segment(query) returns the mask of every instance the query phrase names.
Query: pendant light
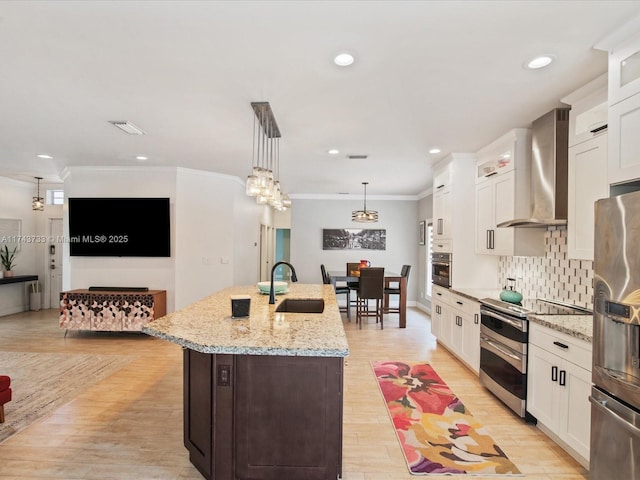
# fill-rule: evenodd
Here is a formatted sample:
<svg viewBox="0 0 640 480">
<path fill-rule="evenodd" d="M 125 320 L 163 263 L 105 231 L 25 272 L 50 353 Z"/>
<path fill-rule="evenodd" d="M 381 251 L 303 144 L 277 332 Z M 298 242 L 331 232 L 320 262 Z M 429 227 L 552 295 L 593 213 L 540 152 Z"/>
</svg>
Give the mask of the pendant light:
<svg viewBox="0 0 640 480">
<path fill-rule="evenodd" d="M 367 210 L 366 205 L 366 189 L 369 182 L 362 182 L 364 189 L 364 205 L 362 210 L 356 210 L 352 212 L 352 221 L 362 223 L 374 223 L 378 222 L 378 212 L 373 210 Z"/>
<path fill-rule="evenodd" d="M 37 196 L 32 197 L 32 210 L 35 211 L 44 211 L 44 200 L 40 195 L 40 190 L 39 192 L 40 184 L 40 180 L 42 180 L 42 177 L 33 177 L 37 179 Z"/>
<path fill-rule="evenodd" d="M 277 210 L 285 210 L 291 206 L 291 201 L 288 196 L 282 192 L 279 180 L 279 142 L 281 135 L 269 103 L 265 102 L 251 102 L 254 113 L 253 142 L 252 161 L 252 172 L 247 178 L 245 194 L 256 197 L 256 203 L 263 205 L 269 205 Z"/>
</svg>

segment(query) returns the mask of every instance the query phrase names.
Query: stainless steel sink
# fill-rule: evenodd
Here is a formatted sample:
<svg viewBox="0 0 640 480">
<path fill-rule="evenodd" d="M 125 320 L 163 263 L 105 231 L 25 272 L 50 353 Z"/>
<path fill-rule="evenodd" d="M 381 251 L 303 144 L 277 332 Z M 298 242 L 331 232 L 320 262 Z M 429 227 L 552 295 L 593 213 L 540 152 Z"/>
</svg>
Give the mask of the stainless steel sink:
<svg viewBox="0 0 640 480">
<path fill-rule="evenodd" d="M 285 299 L 276 307 L 276 312 L 295 313 L 322 313 L 324 310 L 324 299 Z"/>
</svg>

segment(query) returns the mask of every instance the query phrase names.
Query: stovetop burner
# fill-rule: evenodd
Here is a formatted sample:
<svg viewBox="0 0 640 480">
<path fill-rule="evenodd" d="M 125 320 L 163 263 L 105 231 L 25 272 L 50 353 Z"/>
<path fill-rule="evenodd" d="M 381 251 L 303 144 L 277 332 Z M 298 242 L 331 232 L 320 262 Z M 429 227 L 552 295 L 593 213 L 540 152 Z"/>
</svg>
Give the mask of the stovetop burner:
<svg viewBox="0 0 640 480">
<path fill-rule="evenodd" d="M 491 298 L 485 298 L 480 300 L 481 303 L 489 307 L 507 314 L 523 318 L 528 314 L 551 315 L 588 315 L 593 312 L 585 308 L 545 299 L 525 299 L 519 304 L 514 304 Z"/>
</svg>

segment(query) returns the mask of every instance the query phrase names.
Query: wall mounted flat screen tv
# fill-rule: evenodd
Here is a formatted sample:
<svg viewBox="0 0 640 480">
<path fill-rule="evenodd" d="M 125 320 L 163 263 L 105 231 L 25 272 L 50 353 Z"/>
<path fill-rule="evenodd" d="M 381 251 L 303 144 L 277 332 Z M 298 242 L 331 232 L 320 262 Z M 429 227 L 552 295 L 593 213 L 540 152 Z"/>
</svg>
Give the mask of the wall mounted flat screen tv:
<svg viewBox="0 0 640 480">
<path fill-rule="evenodd" d="M 68 198 L 70 256 L 151 257 L 170 257 L 170 213 L 169 198 Z"/>
</svg>

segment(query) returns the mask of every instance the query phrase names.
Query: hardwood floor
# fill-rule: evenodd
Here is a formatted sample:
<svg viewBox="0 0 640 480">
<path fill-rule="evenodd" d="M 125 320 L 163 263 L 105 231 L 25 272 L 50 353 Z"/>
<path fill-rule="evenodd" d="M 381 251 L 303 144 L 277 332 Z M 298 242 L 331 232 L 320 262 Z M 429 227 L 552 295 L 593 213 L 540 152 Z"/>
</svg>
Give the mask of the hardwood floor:
<svg viewBox="0 0 640 480">
<path fill-rule="evenodd" d="M 57 310 L 47 310 L 0 317 L 0 351 L 91 353 L 135 356 L 134 360 L 118 372 L 88 389 L 71 402 L 0 444 L 0 479 L 102 479 L 202 479 L 190 462 L 182 441 L 182 353 L 179 346 L 141 334 L 70 333 L 64 339 L 64 332 L 58 328 Z M 344 480 L 403 480 L 416 478 L 409 474 L 370 366 L 371 360 L 427 360 L 489 432 L 497 443 L 530 480 L 575 480 L 588 478 L 585 470 L 535 427 L 525 424 L 480 386 L 475 376 L 441 347 L 429 333 L 429 317 L 415 309 L 408 309 L 407 329 L 397 329 L 397 315 L 387 315 L 383 332 L 371 321 L 358 331 L 355 322 L 344 321 L 352 355 L 346 359 L 345 376 L 343 475 Z M 429 478 L 455 479 L 463 476 L 430 476 Z M 11 403 L 6 405 L 6 415 L 11 416 Z"/>
</svg>

